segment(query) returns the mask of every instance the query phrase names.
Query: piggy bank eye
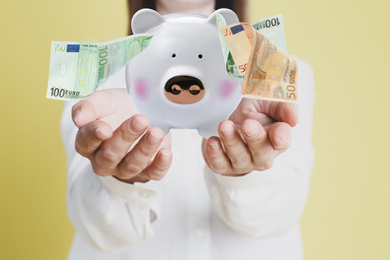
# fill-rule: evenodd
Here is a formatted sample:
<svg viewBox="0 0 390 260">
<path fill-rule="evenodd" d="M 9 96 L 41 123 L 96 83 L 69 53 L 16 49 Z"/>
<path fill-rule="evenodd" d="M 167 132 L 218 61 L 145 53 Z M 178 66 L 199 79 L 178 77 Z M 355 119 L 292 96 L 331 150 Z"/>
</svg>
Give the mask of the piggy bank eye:
<svg viewBox="0 0 390 260">
<path fill-rule="evenodd" d="M 172 58 L 175 58 L 176 56 L 176 54 L 174 52 L 172 55 Z"/>
<path fill-rule="evenodd" d="M 199 59 L 202 59 L 203 57 L 202 53 L 201 55 L 200 53 L 198 56 Z"/>
<path fill-rule="evenodd" d="M 197 95 L 199 94 L 201 90 L 199 86 L 195 85 L 194 85 L 190 87 L 189 92 L 193 95 Z"/>
<path fill-rule="evenodd" d="M 172 94 L 177 95 L 181 93 L 181 88 L 177 85 L 173 85 L 172 88 Z"/>
</svg>

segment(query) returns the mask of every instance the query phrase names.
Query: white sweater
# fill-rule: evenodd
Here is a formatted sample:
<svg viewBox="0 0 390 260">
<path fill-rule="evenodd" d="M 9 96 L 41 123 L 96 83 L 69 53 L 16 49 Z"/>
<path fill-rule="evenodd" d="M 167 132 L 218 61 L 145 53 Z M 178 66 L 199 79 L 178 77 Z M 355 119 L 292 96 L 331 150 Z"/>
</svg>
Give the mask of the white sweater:
<svg viewBox="0 0 390 260">
<path fill-rule="evenodd" d="M 128 184 L 121 182 L 112 177 L 101 177 L 94 174 L 89 160 L 77 154 L 74 148 L 74 142 L 77 129 L 71 121 L 71 112 L 72 102 L 66 102 L 61 122 L 62 139 L 66 150 L 68 170 L 68 186 L 67 201 L 68 215 L 76 230 L 76 233 L 68 260 L 79 260 L 133 260 L 155 259 L 162 260 L 195 260 L 280 259 L 303 259 L 303 253 L 299 222 L 306 202 L 314 159 L 314 155 L 311 141 L 314 94 L 313 72 L 309 65 L 297 58 L 299 67 L 298 86 L 298 96 L 300 112 L 299 124 L 293 128 L 291 147 L 284 153 L 277 157 L 272 168 L 262 172 L 254 171 L 242 177 L 226 177 L 214 174 L 204 163 L 201 153 L 201 138 L 195 130 L 172 130 L 172 143 L 173 163 L 164 180 L 145 183 Z M 125 87 L 124 69 L 104 86 Z"/>
</svg>

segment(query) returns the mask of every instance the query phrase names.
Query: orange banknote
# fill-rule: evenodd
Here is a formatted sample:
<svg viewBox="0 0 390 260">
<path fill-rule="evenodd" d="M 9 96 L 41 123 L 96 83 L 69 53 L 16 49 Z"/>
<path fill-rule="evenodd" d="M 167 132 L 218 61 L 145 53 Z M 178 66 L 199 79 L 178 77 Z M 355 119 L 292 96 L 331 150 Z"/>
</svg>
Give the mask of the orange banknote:
<svg viewBox="0 0 390 260">
<path fill-rule="evenodd" d="M 244 23 L 237 23 L 225 27 L 219 28 L 224 40 L 230 51 L 238 70 L 245 73 L 242 90 L 241 97 L 276 101 L 287 102 L 297 102 L 297 77 L 298 69 L 297 62 L 289 55 L 248 24 Z M 230 37 L 229 32 L 235 35 L 235 37 Z M 250 51 L 248 48 L 248 41 L 250 44 Z"/>
</svg>

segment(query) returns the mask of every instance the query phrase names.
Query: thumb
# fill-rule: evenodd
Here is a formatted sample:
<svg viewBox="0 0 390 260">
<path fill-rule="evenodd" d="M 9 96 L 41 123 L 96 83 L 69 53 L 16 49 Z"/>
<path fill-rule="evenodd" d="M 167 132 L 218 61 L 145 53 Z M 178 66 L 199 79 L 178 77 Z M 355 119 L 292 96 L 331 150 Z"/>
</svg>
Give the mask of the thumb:
<svg viewBox="0 0 390 260">
<path fill-rule="evenodd" d="M 77 127 L 80 128 L 86 124 L 104 117 L 111 114 L 115 112 L 115 106 L 112 105 L 113 101 L 113 93 L 108 90 L 101 90 L 93 93 L 85 99 L 78 102 L 72 108 L 72 119 Z"/>
<path fill-rule="evenodd" d="M 270 116 L 274 119 L 280 122 L 284 122 L 288 124 L 292 127 L 294 127 L 298 122 L 298 118 L 299 112 L 298 105 L 293 103 L 279 102 L 271 102 L 268 111 L 269 116 Z"/>
</svg>

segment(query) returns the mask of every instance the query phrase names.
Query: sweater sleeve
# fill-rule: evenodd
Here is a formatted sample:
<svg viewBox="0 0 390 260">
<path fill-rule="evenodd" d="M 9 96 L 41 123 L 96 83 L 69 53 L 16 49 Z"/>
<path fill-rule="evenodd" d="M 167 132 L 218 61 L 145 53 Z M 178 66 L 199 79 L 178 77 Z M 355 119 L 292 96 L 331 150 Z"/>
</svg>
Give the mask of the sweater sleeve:
<svg viewBox="0 0 390 260">
<path fill-rule="evenodd" d="M 160 193 L 160 182 L 154 181 L 150 181 L 146 183 L 129 184 L 119 181 L 113 177 L 102 177 L 95 174 L 94 173 L 89 160 L 79 155 L 74 149 L 75 137 L 78 129 L 73 123 L 71 119 L 71 109 L 74 103 L 68 101 L 65 105 L 61 121 L 61 134 L 67 157 L 67 163 L 68 175 L 67 182 L 68 186 L 67 197 L 67 213 L 77 232 L 92 246 L 98 250 L 113 254 L 120 251 L 130 244 L 153 237 L 153 232 L 151 224 L 159 217 L 161 202 Z"/>
<path fill-rule="evenodd" d="M 311 140 L 312 133 L 313 109 L 315 96 L 314 89 L 313 71 L 309 65 L 296 57 L 299 67 L 298 84 L 299 124 L 292 129 L 292 137 L 290 148 L 275 159 L 273 167 L 265 171 L 254 171 L 244 176 L 238 177 L 228 177 L 215 174 L 206 166 L 204 172 L 207 185 L 213 206 L 222 220 L 232 229 L 240 233 L 256 238 L 274 236 L 285 233 L 298 223 L 304 209 L 308 195 L 310 178 L 314 162 L 314 153 Z"/>
</svg>

